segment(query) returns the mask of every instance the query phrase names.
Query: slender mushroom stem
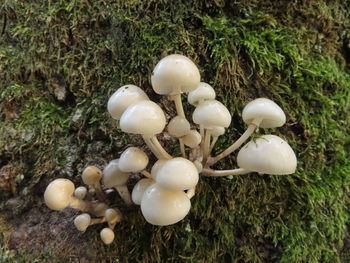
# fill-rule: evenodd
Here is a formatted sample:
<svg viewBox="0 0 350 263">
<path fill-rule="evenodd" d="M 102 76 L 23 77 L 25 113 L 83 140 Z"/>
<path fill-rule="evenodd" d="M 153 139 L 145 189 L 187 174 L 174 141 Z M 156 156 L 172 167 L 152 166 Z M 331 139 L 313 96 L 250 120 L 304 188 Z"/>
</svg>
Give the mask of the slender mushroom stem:
<svg viewBox="0 0 350 263">
<path fill-rule="evenodd" d="M 183 107 L 181 99 L 181 94 L 177 94 L 173 96 L 173 99 L 175 104 L 176 110 L 178 115 L 185 118 L 186 120 L 186 118 Z"/>
<path fill-rule="evenodd" d="M 209 155 L 210 143 L 211 134 L 210 130 L 206 129 L 205 132 L 205 134 L 203 146 L 203 159 L 204 163 L 205 163 Z"/>
<path fill-rule="evenodd" d="M 194 187 L 190 189 L 186 192 L 187 197 L 190 199 L 195 195 L 195 187 Z"/>
<path fill-rule="evenodd" d="M 106 218 L 104 217 L 100 217 L 102 218 L 95 218 L 91 219 L 89 226 L 98 224 L 102 223 L 107 222 Z"/>
<path fill-rule="evenodd" d="M 210 146 L 209 153 L 210 154 L 214 148 L 216 141 L 217 143 L 218 137 L 217 135 L 215 138 L 214 136 Z"/>
<path fill-rule="evenodd" d="M 146 170 L 142 170 L 140 173 L 144 175 L 144 176 L 148 178 L 152 178 L 151 174 L 147 171 Z"/>
<path fill-rule="evenodd" d="M 185 146 L 182 138 L 179 138 L 181 153 L 183 158 L 186 158 L 186 155 Z"/>
<path fill-rule="evenodd" d="M 152 136 L 150 139 L 153 144 L 157 150 L 158 150 L 162 157 L 161 159 L 172 159 L 173 157 L 166 152 L 166 151 L 159 142 L 156 136 Z"/>
<path fill-rule="evenodd" d="M 157 158 L 158 159 L 163 159 L 161 154 L 160 154 L 158 150 L 155 146 L 151 140 L 152 139 L 148 136 L 144 135 L 142 135 L 142 137 L 147 146 L 149 147 L 152 152 Z"/>
<path fill-rule="evenodd" d="M 99 202 L 95 203 L 95 202 L 86 201 L 78 199 L 74 197 L 72 197 L 69 204 L 69 207 L 83 212 L 87 212 L 96 216 L 102 216 L 100 215 L 104 213 L 104 211 L 102 211 L 107 205 L 103 203 Z"/>
<path fill-rule="evenodd" d="M 210 166 L 214 164 L 223 158 L 230 154 L 241 146 L 255 131 L 258 127 L 258 126 L 261 121 L 261 120 L 250 124 L 247 129 L 241 136 L 238 140 L 233 143 L 232 145 L 215 157 L 209 158 L 207 162 L 207 166 Z"/>
<path fill-rule="evenodd" d="M 103 191 L 101 185 L 101 181 L 99 181 L 95 183 L 91 186 L 94 187 L 95 191 L 95 192 L 97 196 L 100 201 L 105 201 L 107 197 L 105 193 Z"/>
<path fill-rule="evenodd" d="M 205 176 L 217 176 L 217 177 L 221 176 L 238 175 L 250 173 L 252 171 L 247 170 L 243 168 L 236 168 L 238 169 L 226 170 L 217 170 L 207 169 L 203 169 L 202 174 Z"/>
<path fill-rule="evenodd" d="M 115 186 L 115 188 L 119 194 L 120 196 L 126 204 L 127 205 L 129 206 L 133 204 L 130 193 L 126 185 L 122 185 L 120 186 Z"/>
</svg>

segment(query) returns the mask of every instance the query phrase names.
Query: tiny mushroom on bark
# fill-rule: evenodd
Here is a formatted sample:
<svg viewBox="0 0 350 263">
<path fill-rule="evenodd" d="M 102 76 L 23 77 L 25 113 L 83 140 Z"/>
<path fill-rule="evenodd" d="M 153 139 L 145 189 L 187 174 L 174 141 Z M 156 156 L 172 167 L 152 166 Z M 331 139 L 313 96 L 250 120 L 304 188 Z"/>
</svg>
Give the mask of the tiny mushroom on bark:
<svg viewBox="0 0 350 263">
<path fill-rule="evenodd" d="M 80 231 L 84 232 L 87 229 L 91 222 L 91 217 L 88 213 L 84 213 L 82 214 L 77 216 L 74 220 L 74 224 L 76 228 Z"/>
<path fill-rule="evenodd" d="M 200 82 L 196 89 L 192 91 L 188 94 L 188 102 L 193 105 L 196 106 L 201 102 L 205 100 L 214 100 L 216 96 L 216 94 L 214 90 L 209 84 L 202 82 Z"/>
<path fill-rule="evenodd" d="M 139 172 L 146 168 L 147 165 L 149 160 L 148 156 L 146 155 L 144 151 L 139 148 L 135 147 L 128 147 L 121 155 L 119 161 L 119 169 L 125 172 Z"/>
<path fill-rule="evenodd" d="M 239 167 L 251 171 L 262 173 L 278 175 L 291 174 L 295 172 L 297 164 L 297 160 L 294 152 L 287 142 L 281 138 L 277 136 L 273 135 L 265 135 L 260 137 L 253 141 L 248 142 L 246 145 L 242 147 L 238 154 L 237 159 L 237 163 Z"/>
<path fill-rule="evenodd" d="M 185 145 L 189 146 L 191 148 L 196 148 L 201 142 L 202 138 L 199 132 L 195 130 L 190 130 L 190 132 L 182 138 Z"/>
<path fill-rule="evenodd" d="M 81 187 L 77 187 L 74 192 L 74 196 L 79 199 L 82 200 L 86 197 L 87 193 L 87 188 L 83 186 L 79 186 Z"/>
<path fill-rule="evenodd" d="M 137 182 L 137 183 L 134 187 L 132 193 L 132 200 L 136 205 L 140 205 L 144 193 L 148 187 L 156 183 L 155 182 L 153 179 L 149 178 L 144 178 Z"/>
<path fill-rule="evenodd" d="M 101 187 L 100 180 L 101 182 L 102 175 L 102 171 L 98 168 L 95 166 L 89 166 L 85 168 L 82 174 L 82 178 L 83 182 L 87 185 L 89 185 L 94 188 L 99 199 L 103 200 L 105 199 L 105 195 Z"/>
<path fill-rule="evenodd" d="M 104 244 L 108 245 L 112 243 L 115 237 L 114 231 L 109 228 L 105 228 L 101 230 L 100 234 L 101 240 L 102 240 Z"/>
<path fill-rule="evenodd" d="M 108 111 L 112 117 L 114 119 L 119 120 L 121 117 L 123 113 L 128 107 L 134 103 L 145 100 L 149 100 L 149 99 L 145 92 L 137 86 L 129 84 L 121 87 L 114 93 L 113 94 L 108 101 L 108 106 L 107 104 Z"/>
<path fill-rule="evenodd" d="M 182 137 L 186 135 L 190 132 L 190 124 L 186 118 L 180 116 L 176 116 L 170 121 L 167 127 L 168 131 L 170 135 L 178 138 Z"/>
</svg>

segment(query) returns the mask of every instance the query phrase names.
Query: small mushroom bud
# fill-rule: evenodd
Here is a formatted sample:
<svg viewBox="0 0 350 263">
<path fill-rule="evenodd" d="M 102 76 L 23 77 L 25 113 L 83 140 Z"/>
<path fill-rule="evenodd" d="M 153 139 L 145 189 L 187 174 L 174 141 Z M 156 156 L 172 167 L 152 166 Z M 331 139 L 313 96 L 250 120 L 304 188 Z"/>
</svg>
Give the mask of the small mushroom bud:
<svg viewBox="0 0 350 263">
<path fill-rule="evenodd" d="M 182 138 L 185 145 L 189 146 L 191 148 L 196 148 L 201 142 L 202 138 L 200 134 L 200 133 L 195 130 L 190 130 L 190 132 Z"/>
<path fill-rule="evenodd" d="M 132 200 L 135 204 L 140 205 L 141 203 L 142 197 L 147 188 L 155 183 L 155 182 L 153 179 L 149 178 L 145 178 L 140 180 L 139 180 L 135 186 L 134 187 L 132 193 Z"/>
<path fill-rule="evenodd" d="M 79 186 L 81 187 L 76 188 L 74 192 L 74 196 L 79 199 L 82 200 L 86 197 L 87 193 L 87 188 L 83 186 Z"/>
<path fill-rule="evenodd" d="M 193 119 L 194 123 L 201 125 L 206 129 L 211 129 L 214 127 L 218 126 L 223 127 L 227 127 L 230 125 L 231 121 L 231 116 L 227 108 L 220 102 L 216 100 L 208 100 L 200 102 L 193 113 Z"/>
<path fill-rule="evenodd" d="M 100 234 L 101 240 L 102 240 L 104 244 L 108 245 L 112 243 L 115 237 L 114 231 L 109 228 L 105 228 L 101 230 Z"/>
<path fill-rule="evenodd" d="M 95 166 L 89 166 L 85 168 L 82 174 L 82 179 L 85 184 L 88 185 L 92 186 L 95 190 L 96 192 L 96 194 L 100 200 L 105 200 L 106 197 L 105 194 L 102 189 L 101 186 L 100 182 L 102 177 L 102 171 L 98 168 Z"/>
<path fill-rule="evenodd" d="M 91 222 L 91 216 L 87 213 L 85 213 L 78 216 L 74 219 L 74 224 L 76 228 L 80 231 L 84 232 L 87 229 Z"/>
<path fill-rule="evenodd" d="M 167 127 L 169 134 L 172 136 L 179 138 L 186 135 L 190 132 L 190 124 L 185 117 L 177 116 L 170 121 Z"/>
<path fill-rule="evenodd" d="M 200 82 L 196 89 L 192 91 L 188 94 L 188 102 L 193 105 L 196 106 L 197 106 L 199 102 L 206 100 L 214 100 L 216 96 L 214 89 L 208 84 L 203 82 Z"/>
<path fill-rule="evenodd" d="M 119 161 L 119 169 L 125 172 L 139 172 L 145 169 L 147 165 L 149 160 L 147 155 L 140 148 L 134 147 L 128 147 L 121 155 Z"/>
</svg>

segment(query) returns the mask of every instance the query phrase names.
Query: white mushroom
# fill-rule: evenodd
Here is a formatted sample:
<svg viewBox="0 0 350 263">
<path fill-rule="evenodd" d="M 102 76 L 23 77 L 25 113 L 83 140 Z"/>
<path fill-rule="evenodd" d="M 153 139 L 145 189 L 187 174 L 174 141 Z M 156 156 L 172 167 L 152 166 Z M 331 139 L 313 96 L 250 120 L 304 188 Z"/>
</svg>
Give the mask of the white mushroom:
<svg viewBox="0 0 350 263">
<path fill-rule="evenodd" d="M 74 220 L 74 224 L 76 228 L 80 231 L 84 232 L 90 225 L 91 221 L 91 217 L 88 213 L 84 213 L 82 214 L 77 216 Z"/>
<path fill-rule="evenodd" d="M 186 194 L 182 191 L 173 191 L 167 190 L 163 188 L 157 184 L 153 184 L 147 188 L 142 198 L 141 205 L 141 211 L 147 222 L 151 223 L 150 224 L 162 226 L 174 224 L 178 222 L 184 218 L 188 213 L 192 204 Z"/>
<path fill-rule="evenodd" d="M 104 244 L 108 245 L 112 243 L 115 237 L 114 231 L 109 228 L 105 228 L 101 230 L 100 234 L 101 240 L 102 240 Z"/>
<path fill-rule="evenodd" d="M 121 197 L 127 205 L 131 205 L 132 203 L 129 190 L 128 189 L 126 184 L 129 177 L 129 173 L 124 172 L 120 170 L 119 165 L 119 159 L 114 159 L 116 160 L 113 160 L 104 168 L 103 173 L 103 183 L 106 187 L 111 188 L 115 188 Z"/>
<path fill-rule="evenodd" d="M 189 146 L 191 148 L 196 148 L 201 142 L 202 138 L 198 131 L 194 130 L 190 130 L 190 132 L 182 138 L 185 145 Z"/>
<path fill-rule="evenodd" d="M 87 193 L 87 188 L 83 186 L 79 186 L 81 187 L 77 187 L 74 192 L 74 196 L 79 199 L 82 200 L 86 197 Z"/>
<path fill-rule="evenodd" d="M 82 174 L 82 178 L 83 182 L 87 185 L 90 185 L 93 189 L 94 187 L 97 197 L 101 200 L 105 200 L 106 197 L 105 194 L 102 189 L 101 186 L 100 182 L 102 177 L 102 171 L 98 168 L 95 166 L 89 166 L 85 168 Z"/>
<path fill-rule="evenodd" d="M 260 127 L 265 128 L 273 128 L 280 127 L 284 125 L 286 121 L 286 117 L 283 111 L 276 103 L 269 99 L 265 98 L 258 98 L 248 103 L 243 110 L 242 117 L 245 123 L 249 124 L 253 123 L 257 120 L 261 120 L 256 124 Z"/>
<path fill-rule="evenodd" d="M 230 125 L 231 121 L 231 116 L 227 108 L 220 102 L 216 100 L 207 100 L 198 104 L 198 105 L 193 113 L 193 119 L 194 123 L 201 125 L 203 125 L 205 129 L 209 129 L 213 128 L 217 126 L 223 127 L 227 127 Z"/>
<path fill-rule="evenodd" d="M 155 103 L 151 101 L 142 101 L 134 104 L 127 108 L 127 109 L 123 114 L 120 120 L 120 127 L 122 131 L 129 133 L 138 134 L 143 135 L 143 138 L 154 154 L 159 158 L 170 159 L 171 157 L 164 149 L 160 144 L 155 135 L 162 132 L 166 124 L 166 119 L 163 110 Z"/>
<path fill-rule="evenodd" d="M 149 100 L 149 99 L 145 92 L 137 86 L 128 84 L 130 85 L 121 86 L 110 98 L 107 107 L 110 114 L 114 119 L 119 120 L 121 117 L 123 113 L 128 107 L 134 103 L 145 100 Z"/>
<path fill-rule="evenodd" d="M 190 124 L 186 118 L 180 116 L 176 116 L 170 121 L 167 127 L 168 131 L 170 135 L 178 138 L 182 137 L 186 135 L 190 132 Z"/>
<path fill-rule="evenodd" d="M 122 153 L 119 159 L 119 169 L 125 172 L 139 172 L 146 168 L 147 165 L 149 160 L 147 155 L 146 155 L 144 151 L 139 148 L 135 147 L 129 147 Z"/>
<path fill-rule="evenodd" d="M 297 160 L 294 152 L 287 142 L 281 138 L 277 136 L 273 135 L 265 135 L 253 141 L 251 141 L 241 148 L 238 154 L 237 159 L 238 166 L 247 170 L 262 173 L 279 175 L 286 174 L 291 174 L 295 172 L 297 164 Z"/>
<path fill-rule="evenodd" d="M 181 157 L 177 157 L 167 161 L 158 171 L 155 179 L 157 183 L 162 187 L 169 190 L 177 190 L 181 191 L 189 189 L 195 187 L 198 182 L 199 177 L 197 168 L 192 162 L 186 159 Z"/>
<path fill-rule="evenodd" d="M 142 197 L 147 188 L 155 183 L 155 182 L 153 179 L 149 178 L 144 178 L 140 180 L 139 180 L 135 186 L 134 187 L 132 193 L 132 200 L 135 204 L 140 205 L 141 203 Z"/>
<path fill-rule="evenodd" d="M 207 100 L 214 100 L 216 96 L 214 89 L 208 84 L 203 82 L 200 82 L 196 89 L 192 91 L 188 94 L 188 102 L 193 105 L 196 106 L 202 101 Z"/>
</svg>

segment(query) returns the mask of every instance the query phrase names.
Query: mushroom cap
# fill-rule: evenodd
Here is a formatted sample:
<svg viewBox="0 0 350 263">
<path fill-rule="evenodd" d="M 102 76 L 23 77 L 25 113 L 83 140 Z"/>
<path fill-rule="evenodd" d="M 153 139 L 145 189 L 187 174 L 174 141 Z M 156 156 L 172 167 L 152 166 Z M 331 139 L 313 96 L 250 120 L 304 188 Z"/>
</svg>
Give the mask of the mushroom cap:
<svg viewBox="0 0 350 263">
<path fill-rule="evenodd" d="M 85 168 L 82 174 L 82 179 L 84 183 L 88 185 L 92 185 L 99 182 L 101 180 L 102 176 L 102 171 L 98 168 L 95 166 L 89 166 Z"/>
<path fill-rule="evenodd" d="M 198 182 L 199 177 L 197 168 L 192 162 L 184 158 L 180 157 L 177 157 L 167 161 L 158 171 L 155 179 L 157 183 L 162 187 L 169 190 L 179 191 L 183 191 L 194 187 Z"/>
<path fill-rule="evenodd" d="M 87 213 L 83 213 L 83 214 L 77 216 L 74 220 L 74 224 L 76 228 L 80 231 L 84 232 L 88 227 L 90 224 L 91 220 L 91 216 Z"/>
<path fill-rule="evenodd" d="M 208 100 L 200 102 L 193 113 L 193 121 L 197 124 L 205 126 L 203 127 L 207 129 L 213 128 L 214 126 L 227 127 L 230 125 L 231 121 L 231 116 L 227 108 L 220 102 L 216 100 Z"/>
<path fill-rule="evenodd" d="M 182 191 L 171 191 L 163 188 L 156 183 L 148 187 L 143 195 L 141 203 L 141 211 L 147 222 L 151 223 L 150 224 L 162 226 L 174 224 L 183 219 L 188 213 L 192 204 L 186 194 Z"/>
<path fill-rule="evenodd" d="M 153 71 L 151 78 L 152 87 L 157 94 L 166 95 L 174 95 L 179 94 L 183 92 L 189 92 L 197 88 L 200 81 L 200 74 L 198 69 L 196 65 L 188 58 L 182 55 L 174 54 L 165 57 L 158 62 Z"/>
<path fill-rule="evenodd" d="M 114 231 L 109 228 L 105 228 L 101 230 L 100 235 L 101 239 L 103 242 L 103 243 L 107 245 L 112 243 L 115 237 Z"/>
<path fill-rule="evenodd" d="M 242 147 L 238 154 L 237 159 L 237 163 L 239 167 L 252 171 L 261 173 L 270 174 L 280 175 L 285 174 L 291 174 L 295 172 L 297 164 L 297 160 L 295 154 L 293 150 L 286 141 L 279 137 L 274 135 L 265 135 L 253 141 L 249 141 L 246 145 Z"/>
<path fill-rule="evenodd" d="M 225 128 L 223 127 L 216 126 L 211 129 L 210 130 L 210 134 L 214 137 L 218 137 L 224 134 L 225 132 Z"/>
<path fill-rule="evenodd" d="M 169 123 L 167 127 L 169 134 L 178 138 L 184 136 L 189 133 L 190 129 L 190 124 L 186 118 L 179 116 L 175 116 Z"/>
<path fill-rule="evenodd" d="M 216 94 L 214 90 L 209 84 L 202 82 L 200 82 L 196 89 L 192 91 L 188 94 L 188 102 L 191 104 L 195 106 L 197 106 L 198 103 L 203 100 L 214 100 L 216 96 Z"/>
<path fill-rule="evenodd" d="M 265 98 L 259 98 L 250 102 L 245 106 L 243 110 L 242 117 L 245 123 L 249 125 L 255 119 L 263 119 L 259 126 L 262 128 L 271 128 L 280 127 L 284 125 L 286 121 L 286 117 L 284 112 L 276 103 L 269 99 Z"/>
<path fill-rule="evenodd" d="M 149 178 L 144 178 L 140 180 L 139 180 L 132 190 L 132 201 L 136 204 L 140 206 L 143 195 L 147 188 L 155 183 L 155 182 L 153 179 Z"/>
<path fill-rule="evenodd" d="M 76 197 L 78 199 L 83 200 L 85 197 L 87 193 L 87 188 L 83 186 L 79 186 L 79 187 L 75 189 L 74 193 L 74 197 Z"/>
<path fill-rule="evenodd" d="M 68 179 L 58 178 L 60 179 L 56 179 L 49 184 L 46 189 L 44 195 L 45 202 L 48 207 L 53 210 L 62 210 L 69 206 L 69 204 L 73 195 L 75 188 L 74 184 L 69 180 Z"/>
<path fill-rule="evenodd" d="M 121 212 L 118 210 L 111 208 L 107 209 L 106 209 L 105 213 L 105 217 L 108 222 L 114 221 L 116 218 L 121 217 Z"/>
<path fill-rule="evenodd" d="M 195 130 L 190 130 L 190 132 L 186 135 L 182 137 L 183 141 L 185 145 L 190 147 L 191 148 L 196 148 L 201 142 L 202 138 L 199 132 Z"/>
<path fill-rule="evenodd" d="M 155 162 L 151 170 L 151 175 L 152 179 L 155 179 L 157 174 L 159 170 L 167 161 L 168 160 L 163 159 L 159 159 L 159 160 Z"/>
<path fill-rule="evenodd" d="M 129 133 L 147 135 L 154 135 L 162 132 L 166 124 L 166 119 L 163 111 L 155 102 L 149 101 L 141 101 L 131 105 L 127 109 L 123 114 L 120 120 L 120 127 L 122 131 Z"/>
<path fill-rule="evenodd" d="M 137 172 L 141 171 L 146 168 L 146 167 L 148 163 L 149 159 L 145 152 L 139 148 L 135 147 L 129 147 L 122 153 L 119 159 L 119 169 L 123 171 L 124 172 Z"/>
<path fill-rule="evenodd" d="M 115 92 L 111 96 L 108 101 L 107 107 L 109 112 L 113 119 L 119 120 L 121 117 L 124 111 L 132 104 L 141 101 L 145 100 L 149 100 L 149 99 L 145 92 L 140 88 L 134 85 L 129 84 L 121 87 Z"/>
<path fill-rule="evenodd" d="M 119 159 L 115 159 L 110 162 L 109 163 L 104 169 L 103 172 L 103 184 L 107 187 L 121 186 L 125 184 L 126 184 L 127 181 L 129 177 L 129 173 L 124 172 L 120 170 L 119 165 Z"/>
</svg>

